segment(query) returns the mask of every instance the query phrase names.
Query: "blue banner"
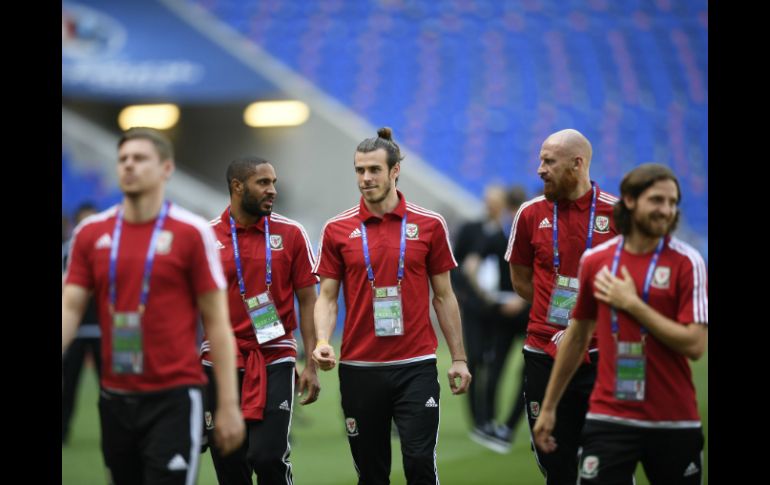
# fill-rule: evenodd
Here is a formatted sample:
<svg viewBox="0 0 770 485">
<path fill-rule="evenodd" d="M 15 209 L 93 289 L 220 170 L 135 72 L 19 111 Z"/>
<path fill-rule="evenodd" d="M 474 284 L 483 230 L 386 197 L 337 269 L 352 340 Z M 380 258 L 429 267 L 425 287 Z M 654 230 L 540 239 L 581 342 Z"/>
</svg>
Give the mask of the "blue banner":
<svg viewBox="0 0 770 485">
<path fill-rule="evenodd" d="M 160 2 L 151 0 L 81 0 L 62 3 L 62 93 L 64 97 L 102 99 L 119 101 L 210 102 L 242 101 L 281 95 L 281 91 L 222 48 L 206 38 Z"/>
</svg>

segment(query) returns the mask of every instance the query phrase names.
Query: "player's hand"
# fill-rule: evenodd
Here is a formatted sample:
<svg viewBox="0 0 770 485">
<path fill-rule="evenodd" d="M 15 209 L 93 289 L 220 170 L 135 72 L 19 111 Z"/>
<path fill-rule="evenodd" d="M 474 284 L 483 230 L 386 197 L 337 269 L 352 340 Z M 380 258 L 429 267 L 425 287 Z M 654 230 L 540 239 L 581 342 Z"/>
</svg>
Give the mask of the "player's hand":
<svg viewBox="0 0 770 485">
<path fill-rule="evenodd" d="M 551 453 L 557 449 L 557 444 L 555 439 L 552 434 L 556 421 L 555 411 L 547 411 L 542 409 L 536 421 L 533 431 L 534 438 L 536 446 L 545 453 Z"/>
<path fill-rule="evenodd" d="M 300 404 L 303 405 L 311 404 L 317 400 L 321 389 L 316 370 L 315 363 L 312 363 L 305 366 L 305 368 L 301 374 L 299 380 L 299 385 L 298 396 L 302 396 L 306 391 L 306 396 L 300 400 Z"/>
<path fill-rule="evenodd" d="M 465 393 L 469 387 L 472 377 L 468 369 L 466 361 L 457 360 L 452 362 L 452 364 L 448 372 L 449 383 L 452 393 L 456 395 Z M 460 383 L 458 386 L 456 381 L 459 377 Z"/>
<path fill-rule="evenodd" d="M 312 358 L 322 370 L 327 371 L 333 369 L 336 364 L 336 358 L 333 347 L 329 344 L 325 342 L 319 342 L 314 350 L 312 354 Z"/>
<path fill-rule="evenodd" d="M 240 409 L 236 403 L 231 405 L 218 407 L 214 421 L 215 421 L 214 437 L 217 448 L 223 456 L 227 455 L 238 449 L 245 439 L 245 424 Z"/>
<path fill-rule="evenodd" d="M 620 310 L 627 310 L 639 299 L 634 281 L 632 277 L 625 266 L 621 266 L 622 278 L 613 275 L 605 265 L 597 274 L 594 283 L 594 295 L 597 299 L 614 307 Z"/>
</svg>

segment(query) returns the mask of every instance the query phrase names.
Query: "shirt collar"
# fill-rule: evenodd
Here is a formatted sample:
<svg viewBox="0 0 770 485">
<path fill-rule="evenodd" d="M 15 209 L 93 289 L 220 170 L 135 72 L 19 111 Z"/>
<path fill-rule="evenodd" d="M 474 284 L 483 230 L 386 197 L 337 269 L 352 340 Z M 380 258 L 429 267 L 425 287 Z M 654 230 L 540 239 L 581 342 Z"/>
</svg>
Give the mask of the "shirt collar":
<svg viewBox="0 0 770 485">
<path fill-rule="evenodd" d="M 264 220 L 265 216 L 261 216 L 256 223 L 249 227 L 245 227 L 240 224 L 236 221 L 236 231 L 244 231 L 249 228 L 253 228 L 260 232 L 264 232 Z M 230 214 L 229 215 L 230 208 L 230 204 L 225 209 L 221 216 L 221 221 L 225 224 L 229 232 L 230 224 L 229 220 Z"/>
<path fill-rule="evenodd" d="M 574 201 L 558 201 L 559 206 L 570 207 L 574 205 L 577 209 L 582 210 L 586 210 L 590 209 L 593 192 L 591 187 L 587 192 Z M 597 200 L 601 192 L 598 185 L 594 181 L 590 181 L 596 186 L 596 192 Z"/>
<path fill-rule="evenodd" d="M 406 215 L 406 200 L 403 194 L 397 189 L 396 190 L 399 201 L 393 211 L 385 214 L 382 218 L 370 212 L 365 204 L 363 196 L 360 198 L 358 218 L 363 222 L 365 222 L 372 218 L 383 219 L 389 216 L 401 219 Z"/>
</svg>

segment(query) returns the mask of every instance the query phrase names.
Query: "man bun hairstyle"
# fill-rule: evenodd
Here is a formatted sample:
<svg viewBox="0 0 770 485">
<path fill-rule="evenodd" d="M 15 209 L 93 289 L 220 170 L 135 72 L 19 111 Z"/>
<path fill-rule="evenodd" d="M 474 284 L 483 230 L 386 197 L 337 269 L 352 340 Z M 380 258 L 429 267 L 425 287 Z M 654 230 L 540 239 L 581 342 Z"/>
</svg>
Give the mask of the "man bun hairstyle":
<svg viewBox="0 0 770 485">
<path fill-rule="evenodd" d="M 401 154 L 399 145 L 394 142 L 392 136 L 392 129 L 389 127 L 383 127 L 377 130 L 377 137 L 369 138 L 362 141 L 357 147 L 356 151 L 362 153 L 367 153 L 375 151 L 381 148 L 385 150 L 387 154 L 387 158 L 388 170 L 392 169 L 395 165 L 404 159 Z"/>
</svg>

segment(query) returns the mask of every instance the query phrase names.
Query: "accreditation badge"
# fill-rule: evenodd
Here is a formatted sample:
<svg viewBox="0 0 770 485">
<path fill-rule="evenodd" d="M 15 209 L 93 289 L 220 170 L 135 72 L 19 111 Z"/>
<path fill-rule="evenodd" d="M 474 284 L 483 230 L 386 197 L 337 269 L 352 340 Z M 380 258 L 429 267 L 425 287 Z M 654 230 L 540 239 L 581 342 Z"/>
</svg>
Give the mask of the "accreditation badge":
<svg viewBox="0 0 770 485">
<path fill-rule="evenodd" d="M 555 277 L 554 286 L 551 293 L 551 297 L 547 313 L 547 322 L 561 326 L 568 326 L 570 317 L 570 313 L 576 304 L 579 284 L 578 278 L 570 277 L 557 274 Z"/>
<path fill-rule="evenodd" d="M 115 374 L 141 374 L 143 371 L 143 353 L 141 323 L 141 313 L 137 312 L 113 312 L 112 317 L 113 322 L 112 335 L 112 369 Z"/>
<path fill-rule="evenodd" d="M 373 302 L 375 333 L 376 336 L 398 336 L 404 334 L 401 292 L 398 286 L 373 288 Z"/>
<path fill-rule="evenodd" d="M 263 343 L 272 340 L 285 334 L 285 330 L 271 296 L 268 291 L 246 299 L 245 302 L 247 312 L 251 320 L 252 324 L 258 343 Z"/>
<path fill-rule="evenodd" d="M 643 401 L 645 397 L 645 374 L 646 362 L 644 352 L 644 346 L 642 342 L 617 342 L 616 375 L 615 395 L 616 399 L 626 401 Z"/>
</svg>

